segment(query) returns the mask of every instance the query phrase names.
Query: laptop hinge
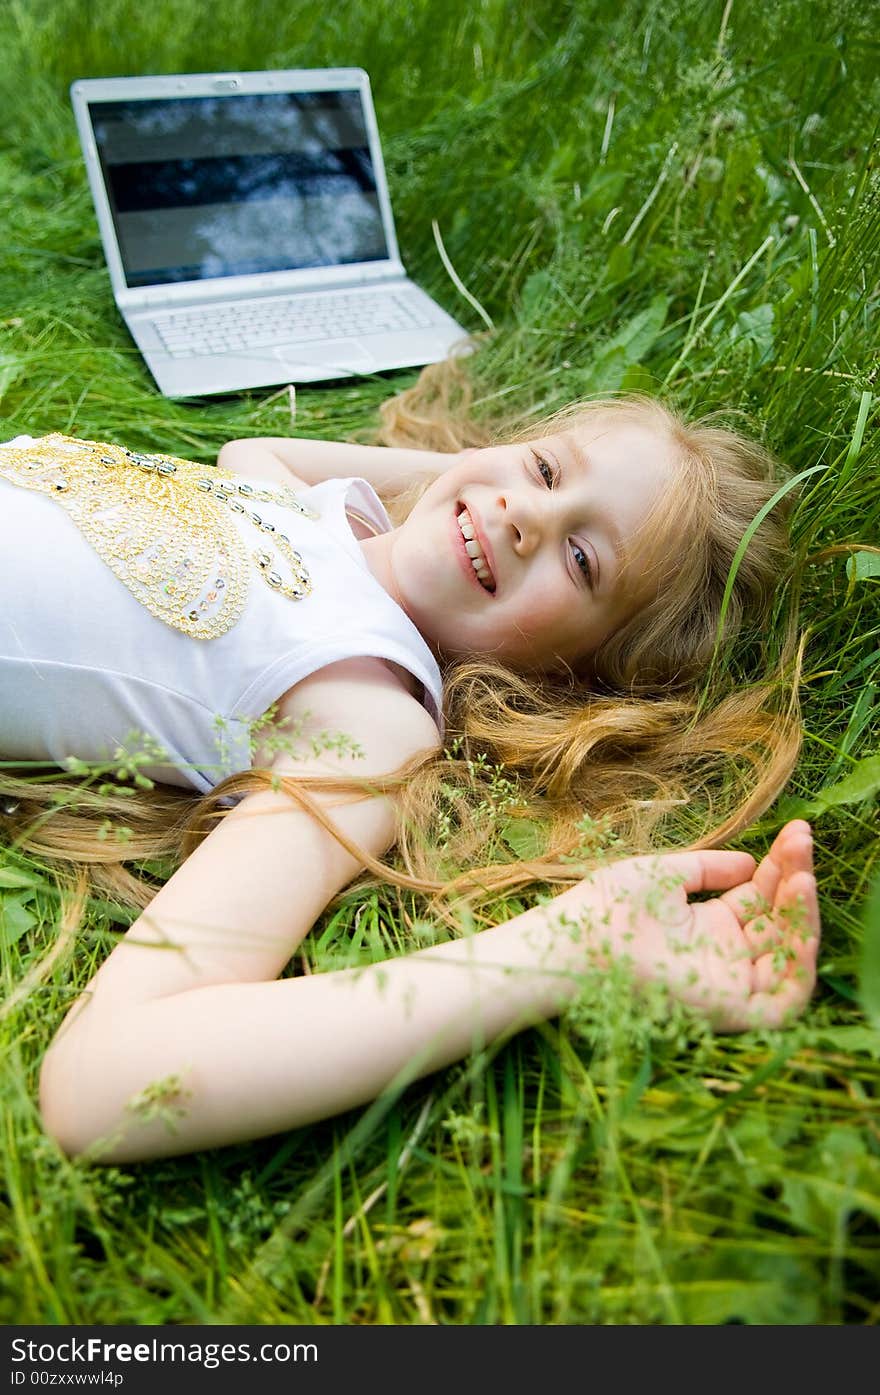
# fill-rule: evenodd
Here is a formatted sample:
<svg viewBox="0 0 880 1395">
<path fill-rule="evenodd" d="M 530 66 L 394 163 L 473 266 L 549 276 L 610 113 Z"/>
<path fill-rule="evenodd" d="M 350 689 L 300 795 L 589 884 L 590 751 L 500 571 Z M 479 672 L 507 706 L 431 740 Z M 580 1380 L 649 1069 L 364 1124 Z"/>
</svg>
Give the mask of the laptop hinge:
<svg viewBox="0 0 880 1395">
<path fill-rule="evenodd" d="M 329 273 L 324 267 L 320 279 L 311 272 L 244 278 L 219 278 L 197 282 L 177 282 L 146 288 L 127 288 L 116 293 L 116 302 L 120 309 L 129 313 L 172 307 L 176 305 L 209 304 L 216 301 L 249 300 L 263 297 L 350 289 L 405 279 L 406 273 L 400 261 L 391 260 L 369 266 L 335 268 Z"/>
</svg>

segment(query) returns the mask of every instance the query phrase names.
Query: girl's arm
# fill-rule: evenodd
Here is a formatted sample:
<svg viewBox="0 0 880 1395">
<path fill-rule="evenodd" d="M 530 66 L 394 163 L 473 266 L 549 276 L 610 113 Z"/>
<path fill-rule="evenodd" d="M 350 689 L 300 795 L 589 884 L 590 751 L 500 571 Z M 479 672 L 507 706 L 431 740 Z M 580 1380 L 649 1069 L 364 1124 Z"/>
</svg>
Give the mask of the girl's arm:
<svg viewBox="0 0 880 1395">
<path fill-rule="evenodd" d="M 809 894 L 803 825 L 790 825 L 759 870 L 745 853 L 704 852 L 625 860 L 496 928 L 372 966 L 273 981 L 330 898 L 356 874 L 359 863 L 286 795 L 260 794 L 241 802 L 175 874 L 109 957 L 69 1016 L 45 1059 L 40 1098 L 46 1127 L 69 1153 L 86 1153 L 105 1161 L 137 1160 L 237 1142 L 296 1127 L 373 1099 L 389 1086 L 426 1074 L 497 1038 L 555 1013 L 582 988 L 585 973 L 604 972 L 611 959 L 628 958 L 636 978 L 667 980 L 673 992 L 735 1030 L 756 1021 L 774 1024 L 803 1007 L 812 988 L 818 923 L 810 919 L 800 935 L 782 924 L 787 908 Z M 320 705 L 324 726 L 346 729 L 366 746 L 364 774 L 391 769 L 406 755 L 431 747 L 427 716 L 391 679 L 371 674 L 369 660 L 333 666 L 345 671 L 335 686 L 324 674 L 299 686 L 303 705 Z M 390 845 L 394 823 L 387 800 L 375 798 L 332 808 L 333 816 L 345 833 L 376 853 Z M 731 888 L 720 900 L 688 908 L 686 891 Z M 750 942 L 742 926 L 755 923 L 754 901 L 763 899 L 773 912 Z"/>
<path fill-rule="evenodd" d="M 150 1041 L 150 1013 L 163 1000 L 179 995 L 186 1015 L 192 991 L 219 984 L 260 983 L 276 978 L 331 899 L 361 870 L 361 862 L 283 791 L 252 794 L 231 810 L 161 889 L 98 970 L 65 1019 L 43 1062 L 40 1099 L 47 1125 L 73 1152 L 107 1131 L 114 1113 L 125 1118 L 125 1100 L 162 1074 Z M 373 659 L 352 659 L 333 664 L 297 684 L 281 705 L 286 727 L 279 724 L 278 741 L 290 737 L 272 764 L 278 774 L 380 777 L 416 754 L 436 749 L 440 741 L 434 722 L 383 662 Z M 389 797 L 359 798 L 312 791 L 311 798 L 327 809 L 344 836 L 378 858 L 391 844 L 397 827 Z M 261 1073 L 272 1066 L 252 1049 L 234 1016 L 225 1020 L 243 1060 L 250 1062 L 252 1089 L 259 1090 Z M 136 1011 L 144 1015 L 144 1034 L 122 1040 Z M 207 1089 L 206 1099 L 223 1084 L 210 1073 L 199 1080 Z M 185 1030 L 176 1069 L 188 1070 Z M 350 739 L 348 745 L 333 740 L 342 733 Z M 198 1124 L 201 1102 L 194 1111 L 194 1129 Z"/>
<path fill-rule="evenodd" d="M 217 464 L 237 474 L 289 484 L 311 486 L 330 478 L 352 476 L 364 478 L 380 494 L 390 495 L 413 483 L 436 478 L 457 458 L 455 454 L 417 450 L 367 446 L 302 438 L 254 438 L 230 441 L 220 449 Z"/>
</svg>

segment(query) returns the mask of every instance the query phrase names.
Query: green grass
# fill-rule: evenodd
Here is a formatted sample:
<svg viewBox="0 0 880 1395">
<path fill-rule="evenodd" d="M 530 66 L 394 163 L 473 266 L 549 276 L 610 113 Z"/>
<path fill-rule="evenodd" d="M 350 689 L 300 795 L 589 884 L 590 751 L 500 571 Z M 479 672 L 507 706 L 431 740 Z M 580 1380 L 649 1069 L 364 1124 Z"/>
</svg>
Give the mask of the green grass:
<svg viewBox="0 0 880 1395">
<path fill-rule="evenodd" d="M 713 1040 L 673 1019 L 651 1023 L 611 981 L 604 1000 L 357 1114 L 258 1143 L 135 1168 L 93 1170 L 66 1162 L 40 1131 L 34 1096 L 39 1058 L 64 1009 L 119 930 L 99 905 L 43 983 L 13 994 L 56 937 L 58 898 L 32 867 L 2 854 L 4 973 L 0 1321 L 28 1323 L 314 1322 L 319 1323 L 876 1323 L 880 1316 L 880 941 L 876 807 L 880 613 L 873 553 L 853 562 L 840 545 L 880 543 L 876 377 L 878 48 L 872 7 L 842 0 L 826 5 L 631 0 L 340 4 L 109 0 L 88 15 L 78 0 L 11 0 L 0 13 L 0 203 L 0 406 L 3 434 L 60 430 L 211 459 L 226 438 L 291 430 L 287 395 L 269 390 L 193 405 L 159 397 L 113 306 L 66 91 L 73 78 L 115 74 L 362 63 L 372 76 L 402 251 L 412 274 L 474 331 L 483 324 L 446 275 L 430 230 L 435 219 L 452 264 L 497 328 L 471 366 L 483 405 L 525 415 L 599 390 L 661 388 L 687 410 L 738 409 L 796 471 L 820 465 L 800 498 L 793 532 L 803 621 L 810 629 L 803 692 L 807 733 L 803 756 L 786 796 L 742 842 L 760 851 L 788 811 L 807 807 L 814 822 L 824 933 L 818 994 L 803 1023 L 784 1033 Z M 309 951 L 314 967 L 397 952 L 402 936 L 381 893 L 349 895 Z M 374 425 L 379 402 L 415 375 L 299 391 L 298 433 L 339 438 Z"/>
</svg>

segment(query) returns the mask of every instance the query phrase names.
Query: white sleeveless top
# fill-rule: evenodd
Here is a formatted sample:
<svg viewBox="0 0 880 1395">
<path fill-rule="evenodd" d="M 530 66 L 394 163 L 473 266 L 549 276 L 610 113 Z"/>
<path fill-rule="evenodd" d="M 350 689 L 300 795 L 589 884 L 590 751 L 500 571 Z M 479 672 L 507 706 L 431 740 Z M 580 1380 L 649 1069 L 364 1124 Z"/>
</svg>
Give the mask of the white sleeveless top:
<svg viewBox="0 0 880 1395">
<path fill-rule="evenodd" d="M 390 518 L 371 486 L 362 479 L 332 479 L 297 493 L 320 516 L 315 522 L 273 503 L 260 503 L 260 514 L 288 536 L 311 574 L 311 594 L 296 602 L 270 588 L 253 566 L 244 611 L 227 633 L 210 639 L 191 638 L 152 615 L 114 574 L 61 506 L 53 498 L 0 479 L 0 759 L 61 764 L 72 755 L 87 761 L 112 761 L 118 747 L 143 752 L 145 732 L 163 751 L 139 768 L 151 779 L 207 792 L 225 776 L 251 767 L 250 724 L 297 682 L 336 660 L 372 655 L 402 666 L 421 684 L 423 703 L 442 729 L 442 682 L 436 660 L 414 624 L 371 574 L 345 510 L 357 511 L 378 533 L 391 530 Z M 256 541 L 253 526 L 232 515 L 250 554 Z M 7 445 L 25 446 L 35 438 L 21 437 Z"/>
</svg>

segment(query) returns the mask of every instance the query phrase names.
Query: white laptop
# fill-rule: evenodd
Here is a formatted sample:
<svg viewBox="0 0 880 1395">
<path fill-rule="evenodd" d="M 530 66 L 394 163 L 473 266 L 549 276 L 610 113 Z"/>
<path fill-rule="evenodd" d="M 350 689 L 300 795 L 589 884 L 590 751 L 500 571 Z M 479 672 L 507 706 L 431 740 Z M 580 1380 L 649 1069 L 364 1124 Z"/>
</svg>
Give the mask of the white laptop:
<svg viewBox="0 0 880 1395">
<path fill-rule="evenodd" d="M 407 277 L 398 250 L 368 76 L 359 68 L 79 80 L 71 85 L 71 95 L 116 303 L 160 390 L 168 397 L 201 396 L 275 384 L 330 380 L 437 361 L 468 333 Z"/>
</svg>

